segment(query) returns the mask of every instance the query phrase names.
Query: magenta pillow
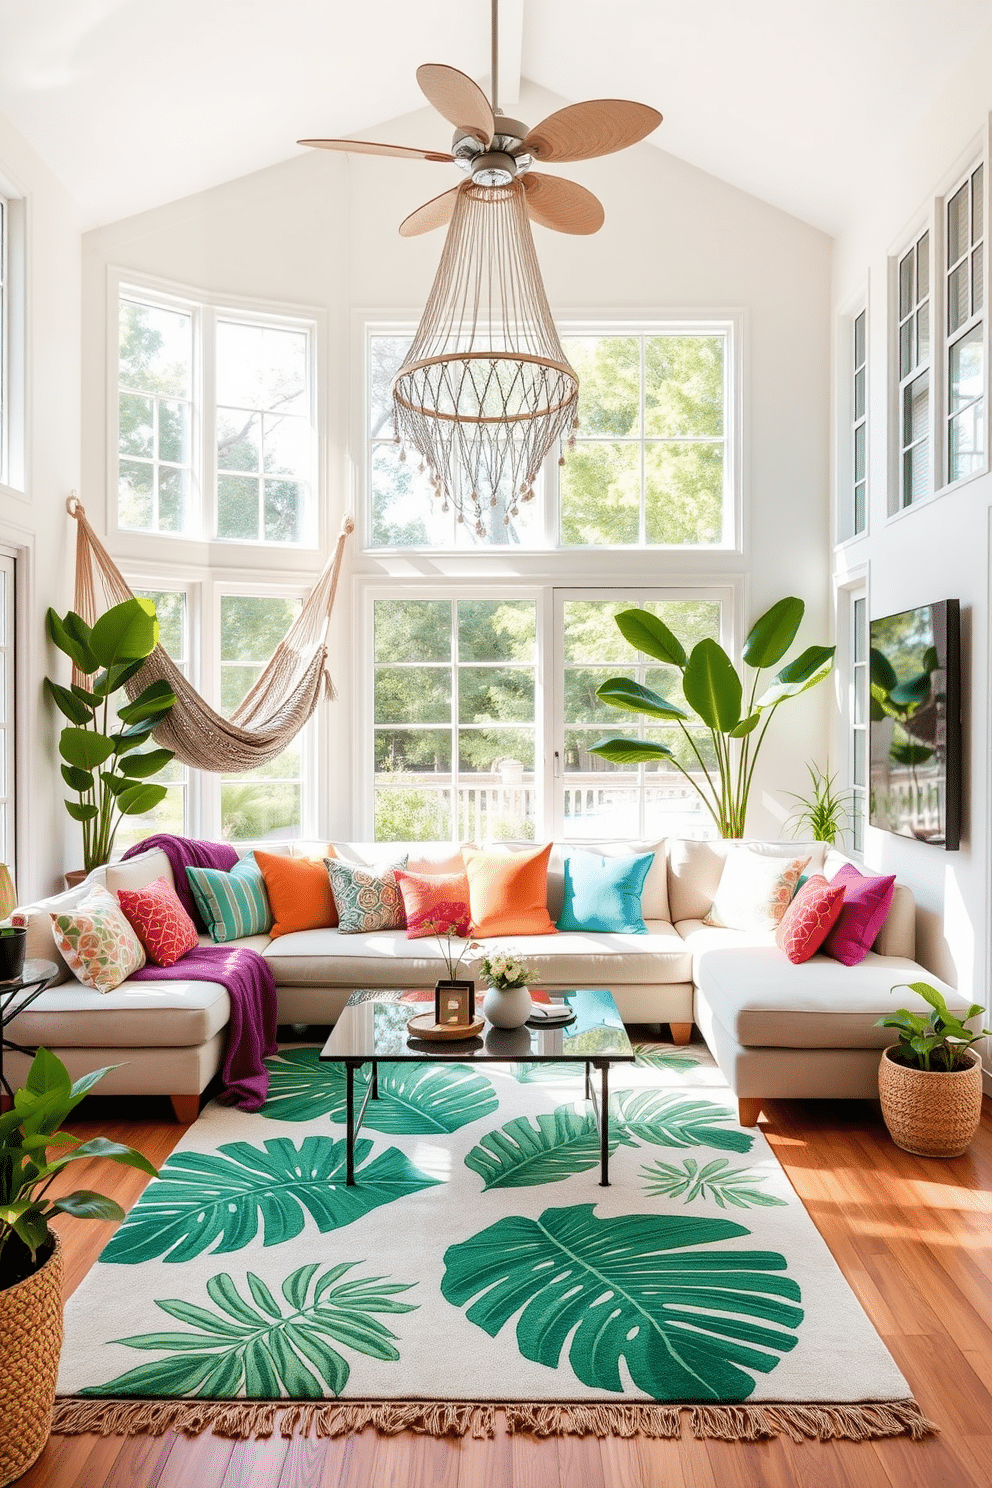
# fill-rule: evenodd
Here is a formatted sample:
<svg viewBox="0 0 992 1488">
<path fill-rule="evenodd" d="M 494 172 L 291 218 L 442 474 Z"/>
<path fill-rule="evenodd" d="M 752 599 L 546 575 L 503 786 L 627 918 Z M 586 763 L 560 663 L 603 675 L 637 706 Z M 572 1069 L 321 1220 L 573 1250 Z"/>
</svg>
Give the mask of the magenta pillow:
<svg viewBox="0 0 992 1488">
<path fill-rule="evenodd" d="M 838 918 L 820 949 L 847 966 L 858 964 L 868 953 L 883 924 L 894 893 L 895 875 L 873 877 L 861 874 L 854 865 L 845 864 L 834 876 L 830 883 L 844 886 L 844 901 Z"/>
</svg>

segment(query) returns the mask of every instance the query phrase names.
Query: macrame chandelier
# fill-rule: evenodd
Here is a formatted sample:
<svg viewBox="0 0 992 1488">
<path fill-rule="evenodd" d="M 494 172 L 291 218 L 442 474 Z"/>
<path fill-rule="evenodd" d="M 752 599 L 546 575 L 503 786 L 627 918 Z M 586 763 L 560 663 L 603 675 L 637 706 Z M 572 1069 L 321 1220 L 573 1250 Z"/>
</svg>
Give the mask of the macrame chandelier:
<svg viewBox="0 0 992 1488">
<path fill-rule="evenodd" d="M 483 537 L 500 521 L 507 527 L 523 503 L 533 500 L 535 479 L 549 451 L 574 435 L 579 381 L 566 359 L 543 287 L 521 181 L 491 186 L 467 181 L 458 189 L 444 250 L 424 313 L 404 363 L 392 382 L 396 435 L 403 459 L 416 450 L 444 512 L 451 507 Z"/>
</svg>

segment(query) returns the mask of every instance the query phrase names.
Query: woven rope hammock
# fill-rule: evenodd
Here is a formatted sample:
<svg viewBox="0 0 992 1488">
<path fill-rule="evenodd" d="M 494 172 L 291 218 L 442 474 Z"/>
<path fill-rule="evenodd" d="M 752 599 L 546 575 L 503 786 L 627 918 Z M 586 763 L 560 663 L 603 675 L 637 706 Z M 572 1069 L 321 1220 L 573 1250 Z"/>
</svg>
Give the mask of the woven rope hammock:
<svg viewBox="0 0 992 1488">
<path fill-rule="evenodd" d="M 326 632 L 335 597 L 345 543 L 355 524 L 346 517 L 333 552 L 289 630 L 250 691 L 229 719 L 221 716 L 206 703 L 159 644 L 126 689 L 133 699 L 153 681 L 164 679 L 176 694 L 176 702 L 164 723 L 154 732 L 157 743 L 172 750 L 181 763 L 212 772 L 244 772 L 278 757 L 308 720 L 321 696 L 336 696 L 327 667 Z M 122 603 L 134 595 L 86 518 L 85 509 L 74 495 L 65 504 L 77 523 L 75 583 L 75 611 L 91 626 L 97 617 L 94 575 L 98 571 L 104 594 L 110 605 Z"/>
</svg>

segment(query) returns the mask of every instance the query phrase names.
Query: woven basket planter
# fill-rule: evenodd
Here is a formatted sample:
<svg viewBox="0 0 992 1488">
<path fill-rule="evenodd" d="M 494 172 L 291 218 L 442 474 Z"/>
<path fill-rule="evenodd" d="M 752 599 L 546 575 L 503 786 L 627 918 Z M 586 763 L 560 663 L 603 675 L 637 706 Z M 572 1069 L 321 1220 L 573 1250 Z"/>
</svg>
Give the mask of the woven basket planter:
<svg viewBox="0 0 992 1488">
<path fill-rule="evenodd" d="M 970 1066 L 953 1072 L 924 1071 L 899 1064 L 890 1057 L 896 1046 L 884 1050 L 879 1067 L 879 1092 L 884 1120 L 895 1145 L 915 1155 L 942 1157 L 960 1156 L 966 1149 L 980 1124 L 983 1086 L 980 1058 L 974 1050 L 969 1051 Z"/>
<path fill-rule="evenodd" d="M 25 1472 L 39 1456 L 49 1436 L 63 1334 L 62 1259 L 61 1243 L 56 1235 L 54 1251 L 44 1265 L 22 1281 L 0 1293 L 0 1337 L 3 1341 L 3 1362 L 0 1371 L 0 1420 L 4 1424 L 0 1436 L 0 1488 L 4 1488 Z"/>
</svg>

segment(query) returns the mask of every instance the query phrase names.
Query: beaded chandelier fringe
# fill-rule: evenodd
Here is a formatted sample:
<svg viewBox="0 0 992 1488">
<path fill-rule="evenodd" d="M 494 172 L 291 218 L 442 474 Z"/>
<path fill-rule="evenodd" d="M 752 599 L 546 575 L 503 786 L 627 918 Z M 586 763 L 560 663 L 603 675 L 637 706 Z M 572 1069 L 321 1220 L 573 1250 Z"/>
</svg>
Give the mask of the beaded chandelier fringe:
<svg viewBox="0 0 992 1488">
<path fill-rule="evenodd" d="M 467 181 L 460 188 L 434 284 L 408 355 L 392 383 L 395 425 L 403 459 L 408 445 L 419 453 L 443 511 L 453 505 L 460 521 L 470 521 L 480 537 L 495 520 L 508 525 L 523 503 L 533 499 L 533 484 L 548 452 L 570 435 L 576 421 L 578 378 L 567 361 L 552 318 L 535 251 L 522 185 L 516 179 L 505 186 L 483 187 Z"/>
</svg>

